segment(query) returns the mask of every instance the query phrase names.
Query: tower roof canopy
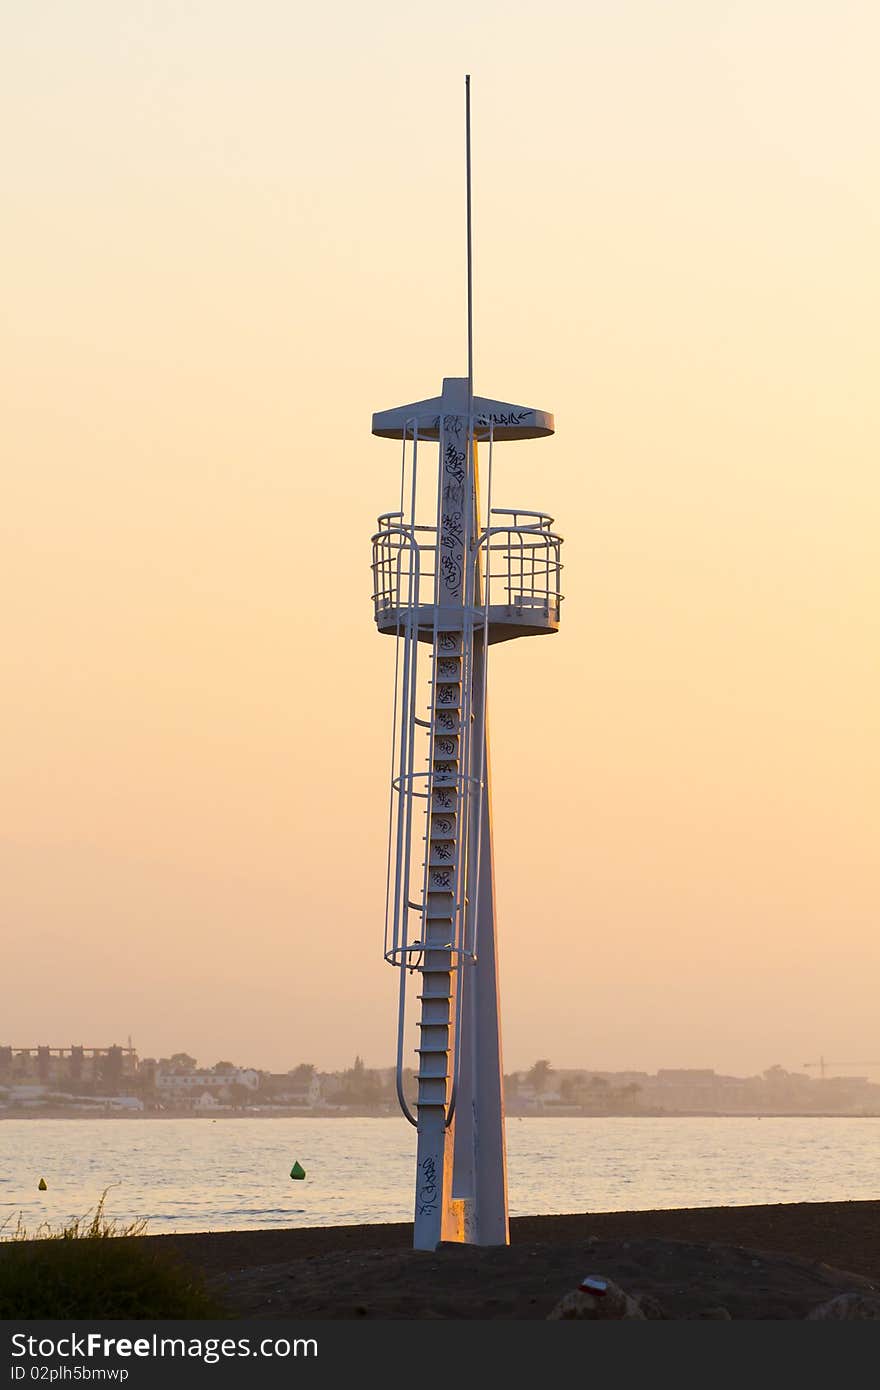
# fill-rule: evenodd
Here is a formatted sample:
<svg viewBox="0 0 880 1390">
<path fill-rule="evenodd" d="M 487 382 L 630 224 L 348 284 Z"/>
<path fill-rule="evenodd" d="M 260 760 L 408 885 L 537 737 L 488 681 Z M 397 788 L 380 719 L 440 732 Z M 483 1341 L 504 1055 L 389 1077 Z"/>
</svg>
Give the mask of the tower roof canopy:
<svg viewBox="0 0 880 1390">
<path fill-rule="evenodd" d="M 438 440 L 441 417 L 445 415 L 468 415 L 468 378 L 444 378 L 441 396 L 374 413 L 372 420 L 372 434 L 383 438 L 402 439 L 405 433 L 411 437 L 415 425 L 420 439 Z M 475 437 L 488 440 L 491 429 L 494 440 L 534 439 L 553 435 L 555 428 L 554 417 L 549 412 L 474 395 L 473 401 Z"/>
</svg>

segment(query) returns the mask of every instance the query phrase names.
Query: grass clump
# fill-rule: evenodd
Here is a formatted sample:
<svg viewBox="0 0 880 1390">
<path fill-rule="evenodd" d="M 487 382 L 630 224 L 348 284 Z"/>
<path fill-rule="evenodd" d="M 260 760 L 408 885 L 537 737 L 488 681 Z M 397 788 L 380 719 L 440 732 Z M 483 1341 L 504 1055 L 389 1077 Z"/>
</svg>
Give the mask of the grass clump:
<svg viewBox="0 0 880 1390">
<path fill-rule="evenodd" d="M 0 1226 L 0 1319 L 177 1318 L 211 1318 L 225 1315 L 195 1274 L 136 1238 L 146 1229 L 146 1222 L 138 1220 L 123 1224 L 105 1215 L 106 1189 L 95 1209 L 56 1228 L 45 1222 L 30 1232 L 19 1215 L 15 1227 Z"/>
</svg>

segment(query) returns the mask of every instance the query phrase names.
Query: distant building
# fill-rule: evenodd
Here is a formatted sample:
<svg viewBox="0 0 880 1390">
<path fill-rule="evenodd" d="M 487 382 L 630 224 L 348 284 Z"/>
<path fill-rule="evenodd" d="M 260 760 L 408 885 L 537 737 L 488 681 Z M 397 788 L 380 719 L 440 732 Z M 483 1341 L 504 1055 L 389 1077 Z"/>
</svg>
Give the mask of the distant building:
<svg viewBox="0 0 880 1390">
<path fill-rule="evenodd" d="M 114 1045 L 107 1047 L 87 1047 L 75 1044 L 67 1048 L 54 1048 L 44 1045 L 22 1048 L 3 1045 L 0 1049 L 0 1084 L 39 1084 L 59 1089 L 76 1091 L 84 1087 L 90 1087 L 110 1093 L 118 1090 L 134 1080 L 138 1070 L 138 1058 L 133 1048 Z"/>
<path fill-rule="evenodd" d="M 193 1102 L 193 1109 L 202 1112 L 209 1112 L 221 1110 L 225 1108 L 216 1095 L 210 1091 L 206 1090 Z"/>
<path fill-rule="evenodd" d="M 38 1084 L 29 1085 L 13 1085 L 7 1093 L 7 1099 L 10 1104 L 16 1106 L 30 1106 L 40 1104 L 44 1104 L 49 1094 L 49 1088 Z"/>
<path fill-rule="evenodd" d="M 155 1087 L 158 1095 L 173 1104 L 193 1105 L 198 1097 L 206 1093 L 225 1099 L 231 1099 L 234 1094 L 231 1088 L 235 1086 L 243 1087 L 252 1092 L 256 1092 L 260 1083 L 260 1072 L 251 1068 L 237 1068 L 228 1071 L 163 1069 L 159 1066 L 155 1075 Z"/>
<path fill-rule="evenodd" d="M 323 1099 L 322 1080 L 316 1071 L 306 1078 L 295 1071 L 286 1073 L 270 1073 L 263 1077 L 263 1088 L 266 1093 L 266 1099 L 273 1104 L 307 1107 L 313 1107 L 321 1105 Z"/>
</svg>

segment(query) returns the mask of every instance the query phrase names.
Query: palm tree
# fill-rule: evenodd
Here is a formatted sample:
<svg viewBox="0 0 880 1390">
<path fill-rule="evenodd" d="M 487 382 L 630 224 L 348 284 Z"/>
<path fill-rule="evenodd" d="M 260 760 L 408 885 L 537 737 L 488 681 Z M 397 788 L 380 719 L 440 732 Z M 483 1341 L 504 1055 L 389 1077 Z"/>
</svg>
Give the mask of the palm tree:
<svg viewBox="0 0 880 1390">
<path fill-rule="evenodd" d="M 527 1075 L 527 1080 L 537 1096 L 541 1094 L 547 1089 L 552 1071 L 551 1063 L 546 1059 L 540 1059 L 534 1063 Z"/>
</svg>

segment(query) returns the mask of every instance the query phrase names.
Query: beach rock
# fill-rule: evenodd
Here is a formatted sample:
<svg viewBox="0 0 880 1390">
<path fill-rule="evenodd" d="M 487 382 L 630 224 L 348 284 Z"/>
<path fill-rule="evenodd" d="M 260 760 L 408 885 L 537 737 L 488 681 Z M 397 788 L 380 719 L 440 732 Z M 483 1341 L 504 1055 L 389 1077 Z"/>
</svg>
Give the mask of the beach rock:
<svg viewBox="0 0 880 1390">
<path fill-rule="evenodd" d="M 670 1315 L 659 1301 L 652 1294 L 636 1292 L 631 1295 L 642 1311 L 644 1318 L 650 1320 L 670 1320 Z"/>
<path fill-rule="evenodd" d="M 849 1292 L 840 1295 L 814 1308 L 807 1316 L 807 1320 L 880 1320 L 880 1296 L 855 1292 Z"/>
<path fill-rule="evenodd" d="M 732 1320 L 732 1317 L 728 1309 L 722 1306 L 715 1306 L 703 1309 L 691 1315 L 691 1319 L 708 1320 Z"/>
<path fill-rule="evenodd" d="M 611 1281 L 595 1275 L 589 1277 L 601 1280 L 605 1285 L 605 1292 L 599 1295 L 580 1288 L 572 1290 L 560 1300 L 549 1314 L 547 1320 L 567 1320 L 580 1319 L 599 1320 L 646 1319 L 646 1314 L 636 1300 Z"/>
</svg>

